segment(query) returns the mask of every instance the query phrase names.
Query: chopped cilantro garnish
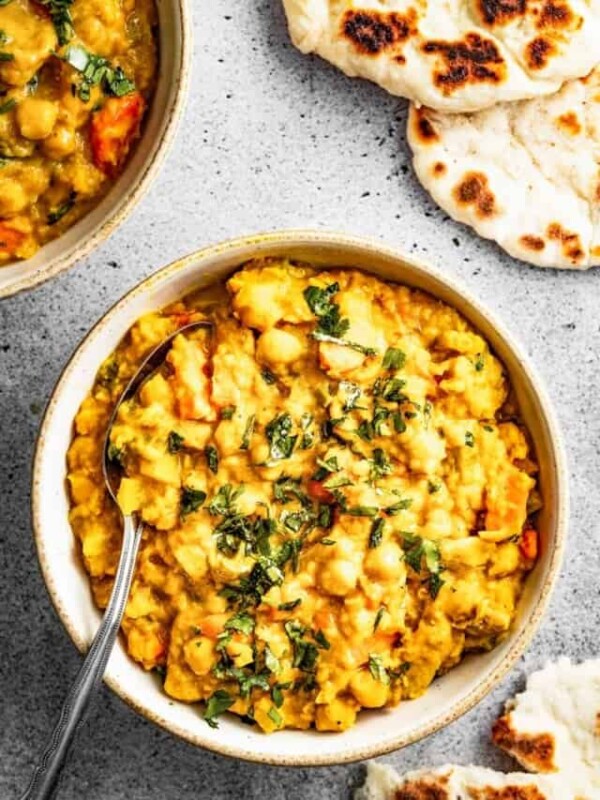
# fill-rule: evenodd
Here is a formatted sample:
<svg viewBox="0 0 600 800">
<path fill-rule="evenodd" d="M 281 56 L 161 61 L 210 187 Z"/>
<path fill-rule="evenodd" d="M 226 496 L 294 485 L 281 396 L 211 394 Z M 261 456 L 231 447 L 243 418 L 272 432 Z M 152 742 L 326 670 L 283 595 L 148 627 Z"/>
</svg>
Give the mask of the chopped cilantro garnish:
<svg viewBox="0 0 600 800">
<path fill-rule="evenodd" d="M 272 652 L 268 645 L 265 645 L 263 653 L 264 660 L 265 666 L 268 671 L 273 674 L 279 673 L 281 666 L 278 658 Z"/>
<path fill-rule="evenodd" d="M 293 685 L 289 682 L 285 683 L 276 683 L 272 686 L 271 691 L 271 696 L 274 703 L 277 708 L 280 708 L 284 702 L 283 691 L 288 689 Z"/>
<path fill-rule="evenodd" d="M 292 453 L 298 438 L 298 435 L 291 436 L 292 422 L 290 415 L 284 412 L 276 417 L 268 423 L 265 429 L 265 433 L 270 446 L 270 458 L 274 460 L 282 460 L 290 457 Z"/>
<path fill-rule="evenodd" d="M 284 625 L 285 631 L 292 644 L 293 650 L 293 666 L 305 672 L 314 672 L 318 656 L 318 649 L 316 645 L 304 638 L 307 629 L 297 620 L 289 620 Z"/>
<path fill-rule="evenodd" d="M 71 15 L 71 7 L 74 0 L 39 0 L 40 4 L 44 6 L 48 11 L 57 35 L 59 45 L 64 45 L 74 36 L 73 21 Z"/>
<path fill-rule="evenodd" d="M 362 392 L 359 386 L 349 381 L 341 380 L 339 386 L 342 391 L 344 396 L 343 411 L 347 412 L 353 409 L 357 408 L 357 402 L 360 397 Z"/>
<path fill-rule="evenodd" d="M 181 494 L 180 509 L 180 514 L 183 517 L 198 510 L 202 505 L 206 499 L 206 492 L 189 487 L 184 487 Z"/>
<path fill-rule="evenodd" d="M 14 60 L 14 54 L 6 52 L 0 52 L 0 63 L 3 62 L 9 62 Z"/>
<path fill-rule="evenodd" d="M 67 199 L 59 206 L 55 209 L 49 212 L 47 218 L 47 223 L 51 226 L 57 223 L 74 207 L 77 196 L 75 191 L 71 190 Z"/>
<path fill-rule="evenodd" d="M 318 648 L 321 649 L 329 650 L 331 646 L 330 642 L 327 639 L 324 633 L 320 630 L 313 631 L 313 637 L 316 643 Z"/>
<path fill-rule="evenodd" d="M 219 473 L 218 472 L 219 460 L 219 455 L 216 447 L 212 445 L 209 445 L 205 448 L 204 453 L 207 461 L 207 465 L 211 472 L 215 474 Z"/>
<path fill-rule="evenodd" d="M 84 102 L 89 102 L 92 86 L 101 86 L 105 93 L 112 96 L 121 97 L 134 91 L 136 85 L 126 77 L 121 67 L 113 67 L 106 58 L 92 54 L 78 45 L 69 47 L 65 55 L 65 61 L 81 74 L 81 81 L 77 90 L 78 97 Z"/>
<path fill-rule="evenodd" d="M 267 715 L 276 726 L 281 726 L 283 720 L 280 714 L 274 706 L 272 706 L 267 713 Z"/>
<path fill-rule="evenodd" d="M 254 431 L 255 421 L 255 415 L 250 415 L 247 420 L 246 426 L 243 434 L 242 441 L 240 447 L 241 450 L 248 450 L 249 448 L 251 439 Z"/>
<path fill-rule="evenodd" d="M 16 105 L 16 101 L 13 97 L 5 101 L 0 102 L 0 115 L 5 114 L 12 110 Z"/>
<path fill-rule="evenodd" d="M 220 414 L 220 420 L 230 420 L 233 416 L 235 412 L 236 408 L 233 404 L 229 406 L 226 406 L 221 409 Z"/>
<path fill-rule="evenodd" d="M 382 655 L 373 653 L 368 656 L 368 668 L 373 678 L 377 681 L 385 685 L 390 685 L 390 676 L 384 665 Z"/>
<path fill-rule="evenodd" d="M 408 398 L 402 391 L 407 382 L 398 378 L 390 378 L 382 382 L 379 378 L 376 382 L 373 388 L 373 393 L 375 397 L 380 397 L 389 402 L 403 403 L 407 402 Z"/>
<path fill-rule="evenodd" d="M 336 545 L 337 541 L 327 538 L 320 540 L 319 544 L 326 546 L 332 546 Z"/>
<path fill-rule="evenodd" d="M 475 441 L 474 434 L 469 431 L 465 433 L 465 445 L 472 448 L 474 447 Z"/>
<path fill-rule="evenodd" d="M 172 454 L 176 454 L 183 448 L 184 444 L 184 437 L 174 431 L 171 431 L 168 436 L 167 445 L 168 452 Z"/>
<path fill-rule="evenodd" d="M 265 367 L 261 372 L 261 377 L 268 385 L 272 385 L 276 383 L 277 379 L 272 371 Z"/>
<path fill-rule="evenodd" d="M 246 612 L 238 612 L 227 621 L 224 626 L 225 630 L 233 630 L 249 636 L 254 630 L 255 626 L 255 620 L 251 615 Z"/>
<path fill-rule="evenodd" d="M 381 544 L 383 537 L 383 531 L 385 526 L 385 522 L 383 518 L 379 518 L 373 521 L 369 537 L 369 548 L 373 549 L 377 547 Z"/>
<path fill-rule="evenodd" d="M 376 632 L 381 622 L 383 615 L 387 609 L 382 605 L 378 610 L 376 614 L 373 626 L 373 632 Z"/>
<path fill-rule="evenodd" d="M 298 607 L 302 602 L 302 598 L 297 598 L 296 600 L 284 603 L 278 604 L 278 610 L 291 611 Z"/>
<path fill-rule="evenodd" d="M 416 572 L 420 573 L 424 564 L 429 574 L 425 581 L 431 596 L 435 600 L 444 582 L 440 574 L 443 570 L 439 548 L 435 542 L 407 532 L 402 533 L 403 540 L 402 544 L 407 564 Z"/>
<path fill-rule="evenodd" d="M 390 516 L 395 516 L 404 511 L 410 508 L 412 504 L 412 498 L 403 498 L 392 505 L 384 509 L 386 514 Z M 399 492 L 395 491 L 394 494 L 400 494 Z"/>
<path fill-rule="evenodd" d="M 345 509 L 345 513 L 346 513 L 352 516 L 363 517 L 374 517 L 378 514 L 379 510 L 377 507 L 369 506 L 365 506 L 360 505 Z"/>
<path fill-rule="evenodd" d="M 384 356 L 382 365 L 384 369 L 392 371 L 395 370 L 399 370 L 403 368 L 406 362 L 406 357 L 403 351 L 397 348 L 392 347 L 388 347 Z"/>
<path fill-rule="evenodd" d="M 372 484 L 378 479 L 392 472 L 392 466 L 384 451 L 380 448 L 373 449 L 373 458 L 369 462 L 370 466 L 369 479 Z"/>
<path fill-rule="evenodd" d="M 428 491 L 429 495 L 437 493 L 441 488 L 441 482 L 437 480 L 428 480 Z"/>
<path fill-rule="evenodd" d="M 340 467 L 336 456 L 332 456 L 324 460 L 317 457 L 316 461 L 320 468 L 314 474 L 312 479 L 316 481 L 323 481 L 326 476 L 339 471 Z"/>
<path fill-rule="evenodd" d="M 112 463 L 122 465 L 123 461 L 123 449 L 119 447 L 112 443 L 110 443 L 108 447 L 107 454 L 108 460 Z"/>
<path fill-rule="evenodd" d="M 233 697 L 225 690 L 219 689 L 213 693 L 206 703 L 206 707 L 204 713 L 204 720 L 213 728 L 217 728 L 218 724 L 215 719 L 228 710 L 235 702 Z"/>
<path fill-rule="evenodd" d="M 366 355 L 375 355 L 377 351 L 372 348 L 348 341 L 343 338 L 350 328 L 350 320 L 341 318 L 339 306 L 332 302 L 332 298 L 339 291 L 340 285 L 336 282 L 323 289 L 313 286 L 307 287 L 304 291 L 304 297 L 309 307 L 318 320 L 317 325 L 312 335 L 317 341 L 330 342 L 356 350 Z"/>
<path fill-rule="evenodd" d="M 476 359 L 474 363 L 474 367 L 477 372 L 481 372 L 484 369 L 485 365 L 485 359 L 483 353 L 478 353 Z"/>
</svg>

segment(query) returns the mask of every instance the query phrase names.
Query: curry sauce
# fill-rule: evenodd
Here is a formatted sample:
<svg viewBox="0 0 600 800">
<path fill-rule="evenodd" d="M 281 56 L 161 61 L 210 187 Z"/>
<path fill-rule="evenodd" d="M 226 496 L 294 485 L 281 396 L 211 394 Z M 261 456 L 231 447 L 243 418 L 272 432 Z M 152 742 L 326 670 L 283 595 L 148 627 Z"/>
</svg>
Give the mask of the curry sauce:
<svg viewBox="0 0 600 800">
<path fill-rule="evenodd" d="M 227 709 L 268 732 L 288 727 L 340 731 L 353 725 L 361 708 L 385 708 L 422 694 L 436 677 L 458 664 L 466 652 L 492 648 L 509 633 L 526 576 L 535 563 L 538 550 L 536 464 L 504 369 L 485 341 L 454 309 L 421 292 L 352 270 L 319 271 L 280 259 L 250 262 L 224 285 L 201 291 L 162 311 L 141 318 L 102 367 L 77 416 L 68 461 L 72 522 L 98 605 L 107 604 L 120 550 L 121 522 L 102 482 L 102 449 L 107 423 L 119 394 L 146 354 L 167 336 L 193 320 L 214 321 L 212 330 L 198 328 L 176 336 L 163 367 L 149 378 L 135 398 L 122 405 L 111 433 L 109 456 L 124 468 L 118 502 L 125 513 L 139 513 L 146 523 L 137 569 L 123 624 L 127 651 L 145 669 L 159 671 L 167 695 L 188 703 L 204 702 L 202 714 L 210 725 Z"/>
<path fill-rule="evenodd" d="M 32 256 L 43 244 L 61 235 L 103 197 L 123 170 L 133 142 L 137 138 L 154 86 L 157 65 L 156 12 L 151 0 L 0 0 L 0 265 Z"/>
</svg>

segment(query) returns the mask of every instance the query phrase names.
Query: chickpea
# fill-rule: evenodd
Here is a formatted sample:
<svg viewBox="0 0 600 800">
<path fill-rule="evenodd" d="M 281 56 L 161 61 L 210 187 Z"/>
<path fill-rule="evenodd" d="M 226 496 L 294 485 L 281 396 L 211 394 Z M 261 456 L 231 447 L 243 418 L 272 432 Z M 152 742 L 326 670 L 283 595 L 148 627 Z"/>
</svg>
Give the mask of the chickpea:
<svg viewBox="0 0 600 800">
<path fill-rule="evenodd" d="M 0 217 L 9 217 L 17 214 L 24 210 L 30 204 L 30 200 L 22 184 L 16 180 L 8 178 L 0 178 Z"/>
<path fill-rule="evenodd" d="M 389 693 L 389 687 L 384 684 L 380 681 L 375 680 L 371 674 L 364 670 L 354 674 L 350 683 L 350 690 L 360 705 L 366 708 L 378 708 L 384 706 L 388 699 Z"/>
<path fill-rule="evenodd" d="M 397 578 L 404 572 L 403 555 L 401 548 L 394 542 L 383 542 L 378 548 L 368 550 L 365 560 L 365 571 L 372 577 L 383 579 L 390 579 Z"/>
<path fill-rule="evenodd" d="M 54 130 L 49 137 L 44 140 L 43 149 L 46 155 L 51 158 L 57 160 L 61 160 L 72 154 L 76 148 L 76 138 L 74 130 L 65 126 L 59 125 Z"/>
<path fill-rule="evenodd" d="M 349 699 L 345 700 L 340 698 L 335 698 L 332 702 L 326 705 L 321 705 L 316 707 L 315 721 L 317 729 L 321 731 L 340 731 L 345 730 L 352 726 L 355 722 L 357 714 L 356 703 Z"/>
<path fill-rule="evenodd" d="M 298 360 L 302 353 L 302 345 L 296 336 L 283 330 L 274 328 L 263 333 L 258 340 L 257 349 L 257 356 L 259 360 L 267 361 L 272 364 L 291 364 Z"/>
<path fill-rule="evenodd" d="M 27 139 L 36 141 L 48 138 L 52 132 L 56 123 L 58 112 L 58 107 L 55 102 L 31 97 L 23 99 L 17 107 L 16 114 L 17 121 L 21 134 Z"/>
<path fill-rule="evenodd" d="M 322 588 L 331 595 L 345 596 L 355 588 L 359 575 L 359 569 L 355 563 L 347 559 L 337 558 L 324 564 L 319 575 L 319 582 Z"/>
<path fill-rule="evenodd" d="M 186 662 L 195 674 L 201 676 L 209 673 L 214 663 L 214 643 L 207 638 L 195 637 L 186 643 L 184 650 L 184 654 Z"/>
</svg>

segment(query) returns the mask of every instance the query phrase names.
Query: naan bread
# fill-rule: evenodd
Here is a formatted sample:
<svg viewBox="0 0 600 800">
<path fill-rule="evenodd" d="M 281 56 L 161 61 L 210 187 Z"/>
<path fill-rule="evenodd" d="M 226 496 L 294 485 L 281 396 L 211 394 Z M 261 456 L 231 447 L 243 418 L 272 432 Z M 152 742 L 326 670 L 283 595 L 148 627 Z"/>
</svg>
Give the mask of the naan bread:
<svg viewBox="0 0 600 800">
<path fill-rule="evenodd" d="M 408 140 L 413 152 L 416 175 L 436 202 L 453 218 L 474 228 L 481 236 L 494 240 L 511 255 L 535 265 L 566 268 L 585 268 L 600 264 L 600 71 L 599 67 L 586 78 L 568 83 L 556 95 L 512 104 L 501 104 L 491 109 L 472 114 L 450 115 L 411 106 L 408 123 Z"/>
<path fill-rule="evenodd" d="M 492 738 L 495 743 L 514 757 L 528 770 L 540 773 L 580 774 L 587 771 L 594 774 L 600 798 L 600 660 L 592 660 L 579 664 L 573 664 L 566 657 L 529 676 L 526 691 L 507 703 L 505 714 L 495 723 Z"/>
<path fill-rule="evenodd" d="M 401 776 L 391 768 L 371 761 L 368 765 L 366 783 L 355 794 L 355 800 L 598 800 L 598 795 L 579 786 L 575 788 L 569 783 L 569 779 L 560 775 L 530 775 L 522 773 L 504 774 L 473 766 L 462 767 L 449 765 L 431 770 L 422 770 Z"/>
<path fill-rule="evenodd" d="M 554 92 L 567 80 L 583 77 L 600 63 L 600 0 L 283 0 L 293 43 L 304 53 L 316 53 L 350 76 L 370 79 L 392 93 L 436 109 L 454 113 L 479 110 L 503 101 L 513 101 Z"/>
</svg>

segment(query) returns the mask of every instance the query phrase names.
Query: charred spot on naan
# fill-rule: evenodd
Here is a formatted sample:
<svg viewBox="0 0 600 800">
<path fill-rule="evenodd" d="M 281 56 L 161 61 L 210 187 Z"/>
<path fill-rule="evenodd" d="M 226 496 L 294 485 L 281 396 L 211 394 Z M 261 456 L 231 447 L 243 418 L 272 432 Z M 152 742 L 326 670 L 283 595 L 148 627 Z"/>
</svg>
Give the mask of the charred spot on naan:
<svg viewBox="0 0 600 800">
<path fill-rule="evenodd" d="M 394 800 L 449 800 L 450 796 L 447 788 L 448 782 L 446 777 L 442 776 L 426 780 L 420 779 L 406 782 L 396 792 Z"/>
<path fill-rule="evenodd" d="M 447 166 L 442 162 L 437 161 L 432 168 L 432 174 L 436 177 L 442 177 L 447 171 Z"/>
<path fill-rule="evenodd" d="M 487 787 L 480 789 L 471 789 L 468 796 L 473 800 L 546 800 L 547 795 L 543 794 L 534 784 L 522 786 L 514 785 L 501 788 Z"/>
<path fill-rule="evenodd" d="M 577 136 L 582 132 L 583 128 L 580 120 L 575 112 L 565 112 L 556 119 L 557 126 L 572 136 Z"/>
<path fill-rule="evenodd" d="M 501 25 L 505 25 L 524 15 L 527 8 L 527 0 L 478 0 L 478 10 L 483 22 L 489 26 Z"/>
<path fill-rule="evenodd" d="M 544 239 L 535 235 L 527 234 L 520 237 L 519 241 L 522 246 L 526 249 L 536 252 L 540 252 L 545 249 L 545 243 Z"/>
<path fill-rule="evenodd" d="M 527 768 L 540 773 L 549 773 L 556 772 L 557 768 L 554 762 L 555 748 L 555 739 L 550 733 L 536 734 L 521 734 L 513 729 L 509 716 L 503 716 L 496 721 L 492 730 L 492 740 L 494 744 L 516 757 Z"/>
<path fill-rule="evenodd" d="M 545 0 L 540 11 L 538 9 L 536 25 L 539 30 L 559 30 L 567 28 L 572 28 L 574 24 L 581 25 L 581 18 L 577 18 L 567 3 L 559 2 L 556 0 Z"/>
<path fill-rule="evenodd" d="M 439 136 L 434 126 L 428 117 L 426 109 L 422 108 L 417 109 L 413 107 L 412 116 L 413 136 L 422 144 L 432 144 L 439 141 Z"/>
<path fill-rule="evenodd" d="M 403 14 L 396 12 L 383 13 L 372 10 L 348 10 L 342 19 L 342 35 L 351 42 L 354 48 L 362 54 L 376 56 L 402 44 L 417 33 L 417 15 L 414 9 L 410 8 Z M 396 56 L 396 61 L 401 64 L 405 60 L 400 56 Z"/>
<path fill-rule="evenodd" d="M 472 32 L 467 34 L 462 40 L 454 41 L 432 40 L 425 42 L 422 46 L 422 51 L 427 54 L 437 56 L 440 68 L 434 70 L 434 82 L 444 93 L 449 94 L 469 84 L 486 83 L 500 83 L 506 79 L 506 64 L 496 44 L 491 40 Z"/>
<path fill-rule="evenodd" d="M 468 172 L 464 176 L 460 183 L 454 188 L 453 193 L 455 199 L 459 206 L 474 206 L 475 214 L 481 218 L 488 218 L 493 216 L 496 212 L 495 199 L 494 195 L 489 186 L 488 178 L 484 174 L 477 172 Z"/>
<path fill-rule="evenodd" d="M 541 70 L 547 65 L 551 57 L 556 51 L 555 45 L 546 38 L 539 36 L 530 41 L 526 48 L 526 58 L 528 66 L 534 70 Z"/>
<path fill-rule="evenodd" d="M 580 238 L 578 234 L 565 230 L 559 223 L 555 222 L 550 224 L 547 229 L 547 235 L 550 240 L 560 242 L 563 255 L 571 260 L 575 264 L 583 260 L 586 255 L 582 247 Z"/>
</svg>

